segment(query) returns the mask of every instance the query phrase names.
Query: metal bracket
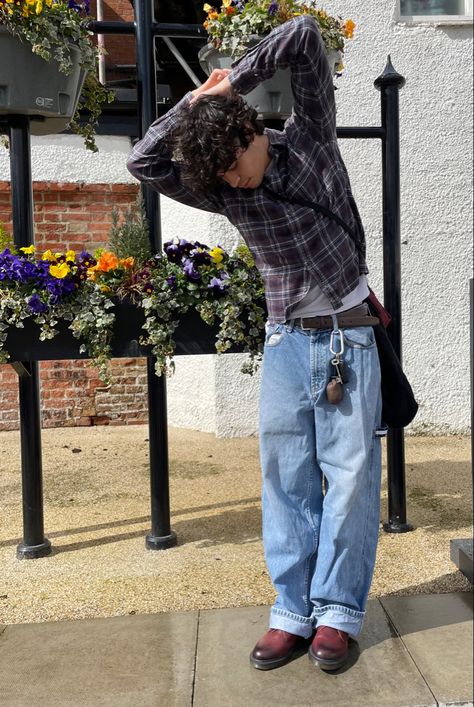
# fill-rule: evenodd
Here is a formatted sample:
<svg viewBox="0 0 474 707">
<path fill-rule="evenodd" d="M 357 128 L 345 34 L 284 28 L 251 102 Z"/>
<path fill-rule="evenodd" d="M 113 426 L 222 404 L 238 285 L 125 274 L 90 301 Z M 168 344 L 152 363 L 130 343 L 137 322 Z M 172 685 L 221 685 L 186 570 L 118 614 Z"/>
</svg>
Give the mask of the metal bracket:
<svg viewBox="0 0 474 707">
<path fill-rule="evenodd" d="M 196 87 L 200 87 L 202 83 L 193 71 L 187 62 L 176 47 L 169 37 L 161 37 L 172 53 L 194 83 Z"/>
<path fill-rule="evenodd" d="M 15 371 L 19 377 L 31 377 L 31 369 L 29 369 L 27 362 L 15 361 L 17 362 L 11 362 L 10 364 Z"/>
</svg>

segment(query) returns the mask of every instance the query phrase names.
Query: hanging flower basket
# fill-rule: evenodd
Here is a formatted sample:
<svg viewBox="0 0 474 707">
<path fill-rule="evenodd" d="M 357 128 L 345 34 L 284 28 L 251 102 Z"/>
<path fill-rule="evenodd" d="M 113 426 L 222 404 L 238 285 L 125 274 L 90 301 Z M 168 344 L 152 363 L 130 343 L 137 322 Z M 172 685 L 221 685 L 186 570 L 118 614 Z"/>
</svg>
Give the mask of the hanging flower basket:
<svg viewBox="0 0 474 707">
<path fill-rule="evenodd" d="M 203 25 L 208 34 L 209 44 L 200 50 L 199 59 L 202 68 L 209 76 L 213 69 L 229 68 L 234 60 L 243 56 L 247 50 L 256 45 L 275 28 L 300 15 L 304 14 L 313 17 L 319 28 L 326 50 L 331 71 L 333 75 L 342 70 L 342 58 L 346 40 L 352 38 L 355 27 L 354 21 L 331 16 L 311 0 L 286 0 L 282 2 L 275 0 L 220 0 L 220 3 L 205 3 L 203 9 L 208 15 Z M 291 115 L 293 99 L 290 82 L 290 69 L 277 71 L 272 78 L 262 83 L 246 96 L 247 102 L 257 110 L 261 119 L 285 119 Z"/>
<path fill-rule="evenodd" d="M 287 119 L 291 114 L 293 103 L 293 95 L 291 89 L 291 73 L 289 69 L 277 70 L 272 78 L 263 82 L 253 90 L 245 96 L 247 103 L 256 109 L 261 120 L 272 119 Z M 234 60 L 230 55 L 222 53 L 211 44 L 207 44 L 200 51 L 198 55 L 200 64 L 206 74 L 210 75 L 213 69 L 230 68 Z M 331 71 L 334 76 L 342 58 L 342 52 L 335 50 L 328 50 L 327 55 Z M 247 46 L 251 48 L 260 42 L 263 37 L 255 36 L 250 37 L 247 41 Z"/>
<path fill-rule="evenodd" d="M 103 381 L 109 381 L 108 363 L 111 357 L 155 356 L 157 375 L 173 372 L 173 354 L 199 354 L 244 351 L 251 355 L 243 367 L 248 373 L 256 370 L 262 349 L 265 317 L 263 283 L 247 247 L 241 246 L 230 254 L 218 246 L 211 248 L 201 243 L 175 239 L 164 244 L 164 251 L 140 262 L 133 257 L 120 258 L 113 251 L 99 250 L 93 255 L 85 251 L 79 254 L 72 251 L 53 253 L 48 249 L 39 259 L 33 245 L 15 250 L 7 248 L 0 254 L 0 362 L 78 358 L 93 358 Z"/>
<path fill-rule="evenodd" d="M 67 127 L 73 132 L 83 137 L 87 149 L 98 151 L 94 138 L 95 128 L 103 106 L 114 99 L 114 93 L 99 82 L 97 72 L 100 50 L 87 26 L 90 0 L 0 0 L 0 115 L 22 114 L 31 116 L 31 133 L 38 135 L 56 133 Z"/>
<path fill-rule="evenodd" d="M 73 116 L 79 99 L 85 75 L 80 66 L 80 52 L 77 47 L 71 46 L 72 71 L 67 75 L 61 72 L 57 61 L 53 60 L 48 62 L 33 52 L 30 45 L 14 36 L 4 27 L 0 27 L 0 114 L 20 114 L 32 116 L 31 125 L 31 134 L 38 135 L 56 133 L 65 129 Z"/>
</svg>

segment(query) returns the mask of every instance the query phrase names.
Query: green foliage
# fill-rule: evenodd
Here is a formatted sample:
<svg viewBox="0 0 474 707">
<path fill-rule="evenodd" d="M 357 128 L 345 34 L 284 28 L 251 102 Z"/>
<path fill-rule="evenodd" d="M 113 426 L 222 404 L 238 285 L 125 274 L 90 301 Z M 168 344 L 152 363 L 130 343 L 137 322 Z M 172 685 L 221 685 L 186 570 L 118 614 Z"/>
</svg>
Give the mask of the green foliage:
<svg viewBox="0 0 474 707">
<path fill-rule="evenodd" d="M 12 236 L 6 229 L 3 223 L 4 222 L 0 222 L 0 252 L 2 252 L 8 248 L 13 252 L 14 248 L 14 244 Z"/>
<path fill-rule="evenodd" d="M 143 199 L 140 193 L 136 201 L 136 208 L 129 207 L 120 220 L 120 215 L 118 209 L 114 207 L 112 211 L 112 224 L 109 236 L 108 249 L 116 253 L 119 258 L 133 257 L 137 265 L 140 265 L 150 258 L 151 254 L 148 223 L 145 216 Z"/>
<path fill-rule="evenodd" d="M 283 0 L 279 2 L 275 0 L 223 0 L 220 10 L 209 4 L 204 4 L 204 9 L 208 14 L 204 24 L 212 44 L 223 53 L 236 58 L 242 56 L 255 41 L 256 36 L 261 37 L 267 35 L 271 30 L 296 16 L 304 14 L 312 16 L 319 26 L 323 40 L 328 51 L 333 50 L 343 52 L 346 39 L 351 38 L 355 26 L 353 21 L 331 16 L 319 8 L 313 0 Z"/>
</svg>

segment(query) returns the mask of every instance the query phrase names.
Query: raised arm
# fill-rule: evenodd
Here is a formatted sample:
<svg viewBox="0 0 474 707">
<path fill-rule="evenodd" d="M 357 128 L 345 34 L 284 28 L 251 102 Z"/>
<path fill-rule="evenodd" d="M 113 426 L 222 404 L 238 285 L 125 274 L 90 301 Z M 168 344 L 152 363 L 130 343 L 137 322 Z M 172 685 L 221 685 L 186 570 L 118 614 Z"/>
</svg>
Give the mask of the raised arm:
<svg viewBox="0 0 474 707">
<path fill-rule="evenodd" d="M 160 193 L 182 203 L 199 209 L 218 213 L 222 212 L 219 201 L 214 194 L 202 195 L 193 192 L 182 181 L 182 167 L 180 163 L 173 160 L 167 145 L 168 139 L 179 123 L 180 110 L 185 110 L 194 94 L 189 91 L 178 104 L 172 108 L 162 117 L 152 123 L 142 140 L 135 145 L 127 161 L 127 167 L 131 174 Z"/>
<path fill-rule="evenodd" d="M 235 63 L 228 78 L 233 89 L 244 95 L 248 93 L 264 80 L 271 78 L 277 69 L 290 68 L 292 89 L 294 98 L 293 116 L 289 123 L 294 127 L 310 130 L 316 139 L 335 138 L 335 103 L 333 81 L 326 54 L 326 50 L 317 23 L 311 16 L 303 15 L 286 22 L 275 29 L 239 61 Z"/>
</svg>

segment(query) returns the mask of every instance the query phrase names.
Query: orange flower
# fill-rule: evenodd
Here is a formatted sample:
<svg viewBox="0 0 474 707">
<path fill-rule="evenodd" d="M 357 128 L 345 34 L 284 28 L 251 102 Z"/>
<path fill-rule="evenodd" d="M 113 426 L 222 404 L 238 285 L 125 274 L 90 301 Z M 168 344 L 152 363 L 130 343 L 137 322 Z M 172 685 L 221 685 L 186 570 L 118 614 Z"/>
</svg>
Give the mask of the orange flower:
<svg viewBox="0 0 474 707">
<path fill-rule="evenodd" d="M 126 269 L 132 269 L 134 265 L 134 261 L 135 262 L 133 257 L 127 257 L 127 258 L 119 260 L 119 265 L 125 268 Z"/>
<path fill-rule="evenodd" d="M 349 19 L 345 21 L 344 26 L 344 31 L 346 38 L 351 39 L 353 36 L 354 30 L 356 26 L 354 22 L 350 19 Z"/>
<path fill-rule="evenodd" d="M 232 6 L 230 6 L 226 8 L 226 15 L 230 16 L 236 13 L 236 8 Z"/>
<path fill-rule="evenodd" d="M 212 20 L 218 18 L 218 13 L 217 11 L 213 11 L 209 13 L 208 18 Z"/>
<path fill-rule="evenodd" d="M 96 267 L 98 271 L 107 272 L 114 269 L 118 267 L 119 261 L 113 252 L 104 251 L 100 256 L 99 260 Z"/>
</svg>

